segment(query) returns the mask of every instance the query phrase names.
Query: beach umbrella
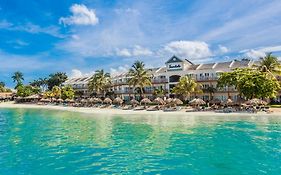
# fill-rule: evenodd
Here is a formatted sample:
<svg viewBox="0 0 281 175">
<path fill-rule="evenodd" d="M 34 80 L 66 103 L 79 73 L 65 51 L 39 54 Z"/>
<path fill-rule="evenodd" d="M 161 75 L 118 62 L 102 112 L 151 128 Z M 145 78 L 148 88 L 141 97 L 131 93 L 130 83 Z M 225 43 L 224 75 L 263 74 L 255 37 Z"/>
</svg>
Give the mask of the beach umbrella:
<svg viewBox="0 0 281 175">
<path fill-rule="evenodd" d="M 66 99 L 65 102 L 68 103 L 74 103 L 76 102 L 72 99 Z"/>
<path fill-rule="evenodd" d="M 90 98 L 89 101 L 91 103 L 102 103 L 102 100 L 99 98 Z"/>
<path fill-rule="evenodd" d="M 139 105 L 140 104 L 137 100 L 133 99 L 129 102 L 133 105 Z"/>
<path fill-rule="evenodd" d="M 87 99 L 83 99 L 82 98 L 81 103 L 87 103 L 88 102 Z"/>
<path fill-rule="evenodd" d="M 229 105 L 227 106 L 232 105 L 234 104 L 232 100 L 230 98 L 223 102 L 224 105 Z"/>
<path fill-rule="evenodd" d="M 112 100 L 109 98 L 105 98 L 103 102 L 107 104 L 112 104 Z"/>
<path fill-rule="evenodd" d="M 56 100 L 56 102 L 61 103 L 65 100 L 62 99 L 60 98 Z"/>
<path fill-rule="evenodd" d="M 180 99 L 176 98 L 175 97 L 172 101 L 172 104 L 177 105 L 182 105 L 183 103 Z"/>
<path fill-rule="evenodd" d="M 49 99 L 44 99 L 44 98 L 39 101 L 41 102 L 51 102 L 51 100 Z"/>
<path fill-rule="evenodd" d="M 147 98 L 143 98 L 145 99 L 142 99 L 140 103 L 142 104 L 143 103 L 146 108 L 146 104 L 151 103 L 151 101 Z"/>
<path fill-rule="evenodd" d="M 153 102 L 158 104 L 159 105 L 164 105 L 165 103 L 165 102 L 162 98 L 158 97 L 156 99 L 155 98 Z"/>
<path fill-rule="evenodd" d="M 216 98 L 214 100 L 213 98 L 210 102 L 210 104 L 221 104 L 222 102 L 220 99 Z"/>
<path fill-rule="evenodd" d="M 38 94 L 33 94 L 35 95 L 31 95 L 27 97 L 24 98 L 28 99 L 39 99 L 40 98 Z"/>
<path fill-rule="evenodd" d="M 246 104 L 249 105 L 265 105 L 268 103 L 260 99 L 255 98 L 247 101 L 246 100 Z"/>
<path fill-rule="evenodd" d="M 146 98 L 145 98 L 141 100 L 141 103 L 148 104 L 146 103 L 151 103 L 150 99 Z"/>
<path fill-rule="evenodd" d="M 167 105 L 168 104 L 170 103 L 174 100 L 172 98 L 169 98 L 164 101 Z"/>
<path fill-rule="evenodd" d="M 196 98 L 192 100 L 188 103 L 191 105 L 203 105 L 207 103 L 203 100 L 199 98 Z"/>
<path fill-rule="evenodd" d="M 120 106 L 123 102 L 123 100 L 119 97 L 118 97 L 114 99 L 113 103 L 118 104 L 120 104 Z"/>
</svg>

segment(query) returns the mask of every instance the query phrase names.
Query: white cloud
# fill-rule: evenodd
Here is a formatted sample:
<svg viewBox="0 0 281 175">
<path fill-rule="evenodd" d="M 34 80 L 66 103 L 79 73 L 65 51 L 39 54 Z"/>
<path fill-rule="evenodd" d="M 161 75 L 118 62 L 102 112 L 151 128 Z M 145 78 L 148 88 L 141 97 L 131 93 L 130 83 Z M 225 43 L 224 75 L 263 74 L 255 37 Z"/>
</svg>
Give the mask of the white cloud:
<svg viewBox="0 0 281 175">
<path fill-rule="evenodd" d="M 77 69 L 72 69 L 71 73 L 70 78 L 78 78 L 83 76 L 81 71 Z"/>
<path fill-rule="evenodd" d="M 221 45 L 217 46 L 219 47 L 219 52 L 223 54 L 229 52 L 229 49 L 226 47 Z"/>
<path fill-rule="evenodd" d="M 265 52 L 280 52 L 281 50 L 281 45 L 276 45 L 278 46 L 270 46 L 261 48 L 258 50 Z"/>
<path fill-rule="evenodd" d="M 247 49 L 239 52 L 244 54 L 244 56 L 256 59 L 259 58 L 266 56 L 266 53 L 275 52 L 281 52 L 281 45 L 276 45 L 278 46 L 272 46 L 262 47 L 254 49 Z"/>
<path fill-rule="evenodd" d="M 116 55 L 119 56 L 130 57 L 132 55 L 128 49 L 124 48 L 125 49 L 120 49 L 122 50 L 118 49 L 116 51 Z"/>
<path fill-rule="evenodd" d="M 199 41 L 173 41 L 167 44 L 166 44 L 162 50 L 160 50 L 160 54 L 163 54 L 168 55 L 166 54 L 172 55 L 170 54 L 176 55 L 180 57 L 185 58 L 199 59 L 206 58 L 212 56 L 212 53 L 207 43 Z"/>
<path fill-rule="evenodd" d="M 142 47 L 138 45 L 134 46 L 134 47 L 132 51 L 132 54 L 135 56 L 148 56 L 153 54 L 154 53 L 150 50 L 146 48 Z"/>
<path fill-rule="evenodd" d="M 139 45 L 135 45 L 133 48 L 129 49 L 126 48 L 122 49 L 116 49 L 116 55 L 119 56 L 129 57 L 134 56 L 132 57 L 143 56 L 148 56 L 153 54 L 153 52 L 147 48 L 143 47 Z"/>
<path fill-rule="evenodd" d="M 113 77 L 121 74 L 124 73 L 128 72 L 129 68 L 129 66 L 127 65 L 123 66 L 119 66 L 118 68 L 110 68 L 110 73 L 112 77 L 113 75 Z"/>
<path fill-rule="evenodd" d="M 61 17 L 59 20 L 59 22 L 65 25 L 94 25 L 98 24 L 99 20 L 95 13 L 95 11 L 94 9 L 90 9 L 85 6 L 86 5 L 80 4 L 75 4 L 70 7 L 70 11 L 72 12 L 72 16 L 66 17 Z"/>
<path fill-rule="evenodd" d="M 250 58 L 254 58 L 255 59 L 260 58 L 265 56 L 265 52 L 259 51 L 260 50 L 249 49 L 251 50 L 242 51 L 245 52 L 244 55 L 245 56 Z"/>
<path fill-rule="evenodd" d="M 18 31 L 25 32 L 33 34 L 45 34 L 60 38 L 64 38 L 65 36 L 60 33 L 60 28 L 55 26 L 52 26 L 42 27 L 38 25 L 34 24 L 30 22 L 22 24 L 14 24 L 9 22 L 5 20 L 1 21 L 0 22 L 0 29 L 2 29 L 12 31 Z"/>
</svg>

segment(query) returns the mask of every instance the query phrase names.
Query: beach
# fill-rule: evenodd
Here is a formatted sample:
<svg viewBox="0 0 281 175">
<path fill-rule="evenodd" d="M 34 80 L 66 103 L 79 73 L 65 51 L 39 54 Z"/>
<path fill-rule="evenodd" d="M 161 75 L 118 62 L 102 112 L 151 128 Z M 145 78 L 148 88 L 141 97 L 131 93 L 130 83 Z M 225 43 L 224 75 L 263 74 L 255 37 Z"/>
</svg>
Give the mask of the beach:
<svg viewBox="0 0 281 175">
<path fill-rule="evenodd" d="M 166 112 L 165 112 L 161 110 L 157 111 L 137 110 L 125 110 L 114 108 L 105 108 L 83 107 L 76 107 L 57 105 L 48 105 L 26 104 L 17 104 L 13 102 L 3 102 L 5 103 L 0 103 L 0 109 L 3 108 L 16 108 L 35 109 L 39 109 L 56 110 L 85 113 L 90 114 L 100 114 L 115 115 L 132 114 L 149 115 L 153 114 L 157 115 L 161 114 L 162 115 L 187 115 L 185 116 L 192 115 L 201 115 L 199 116 L 206 115 L 241 115 L 241 113 L 236 112 L 230 113 L 218 113 L 214 111 L 210 111 L 190 112 L 186 112 L 186 108 L 184 106 L 180 111 Z M 251 115 L 281 115 L 281 108 L 271 108 L 271 111 L 273 111 L 273 113 L 267 114 L 264 112 L 260 112 L 256 114 L 250 113 L 242 113 L 242 114 Z"/>
</svg>

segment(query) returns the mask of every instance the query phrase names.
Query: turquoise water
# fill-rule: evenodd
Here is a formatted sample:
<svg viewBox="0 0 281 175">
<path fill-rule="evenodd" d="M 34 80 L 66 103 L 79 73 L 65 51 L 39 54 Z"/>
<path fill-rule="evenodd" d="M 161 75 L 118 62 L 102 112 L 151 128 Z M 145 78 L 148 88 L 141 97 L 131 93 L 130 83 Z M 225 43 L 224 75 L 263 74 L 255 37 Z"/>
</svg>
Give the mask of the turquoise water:
<svg viewBox="0 0 281 175">
<path fill-rule="evenodd" d="M 232 174 L 281 174 L 281 117 L 255 116 L 177 116 L 98 116 L 58 111 L 14 109 L 0 109 L 0 175 L 12 175 L 25 174 L 39 175 L 49 174 L 53 175 L 92 174 L 211 174 L 217 175 Z"/>
</svg>

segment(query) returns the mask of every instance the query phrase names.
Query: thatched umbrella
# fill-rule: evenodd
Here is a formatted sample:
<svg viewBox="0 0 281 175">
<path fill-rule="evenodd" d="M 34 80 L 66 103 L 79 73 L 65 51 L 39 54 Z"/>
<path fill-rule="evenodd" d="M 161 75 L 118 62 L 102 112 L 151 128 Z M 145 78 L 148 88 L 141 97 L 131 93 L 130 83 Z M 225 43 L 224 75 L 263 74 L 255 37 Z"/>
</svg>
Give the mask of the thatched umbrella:
<svg viewBox="0 0 281 175">
<path fill-rule="evenodd" d="M 119 97 L 118 97 L 114 99 L 113 103 L 121 105 L 123 102 L 123 100 Z"/>
<path fill-rule="evenodd" d="M 39 99 L 40 98 L 38 94 L 33 94 L 35 95 L 31 95 L 27 97 L 24 98 L 28 99 Z"/>
<path fill-rule="evenodd" d="M 175 97 L 172 101 L 172 104 L 177 105 L 182 105 L 183 103 L 180 99 L 176 98 Z"/>
<path fill-rule="evenodd" d="M 199 98 L 196 98 L 192 100 L 188 103 L 191 105 L 199 105 L 197 106 L 202 105 L 206 104 L 207 103 L 203 100 Z"/>
<path fill-rule="evenodd" d="M 61 103 L 65 100 L 62 99 L 60 98 L 56 100 L 56 102 Z"/>
<path fill-rule="evenodd" d="M 167 104 L 169 104 L 174 100 L 172 98 L 169 98 L 165 100 L 166 105 Z"/>
<path fill-rule="evenodd" d="M 140 104 L 137 100 L 133 99 L 130 101 L 130 104 L 135 105 L 139 105 Z"/>
<path fill-rule="evenodd" d="M 221 104 L 222 102 L 220 99 L 216 98 L 214 100 L 213 98 L 210 102 L 210 104 Z"/>
<path fill-rule="evenodd" d="M 74 103 L 76 102 L 72 99 L 66 99 L 65 102 L 68 103 Z"/>
<path fill-rule="evenodd" d="M 246 100 L 246 104 L 249 105 L 265 105 L 268 103 L 260 99 L 255 98 L 247 101 Z"/>
<path fill-rule="evenodd" d="M 159 105 L 164 105 L 165 103 L 165 102 L 162 98 L 158 97 L 156 99 L 155 98 L 153 102 L 158 104 Z"/>
<path fill-rule="evenodd" d="M 142 99 L 140 103 L 142 104 L 143 103 L 145 108 L 146 108 L 146 104 L 151 103 L 150 99 L 146 98 L 145 98 L 143 99 Z"/>
<path fill-rule="evenodd" d="M 105 98 L 103 102 L 107 104 L 112 104 L 112 100 L 109 98 Z"/>
<path fill-rule="evenodd" d="M 99 98 L 90 98 L 89 101 L 89 103 L 102 103 L 102 100 Z"/>
<path fill-rule="evenodd" d="M 81 102 L 82 103 L 84 104 L 88 102 L 88 100 L 86 99 L 82 99 Z"/>
<path fill-rule="evenodd" d="M 49 99 L 44 99 L 44 98 L 39 101 L 41 102 L 47 102 L 47 103 L 52 101 Z"/>
<path fill-rule="evenodd" d="M 234 104 L 234 103 L 230 98 L 228 99 L 227 100 L 223 102 L 223 104 L 229 106 Z"/>
</svg>

